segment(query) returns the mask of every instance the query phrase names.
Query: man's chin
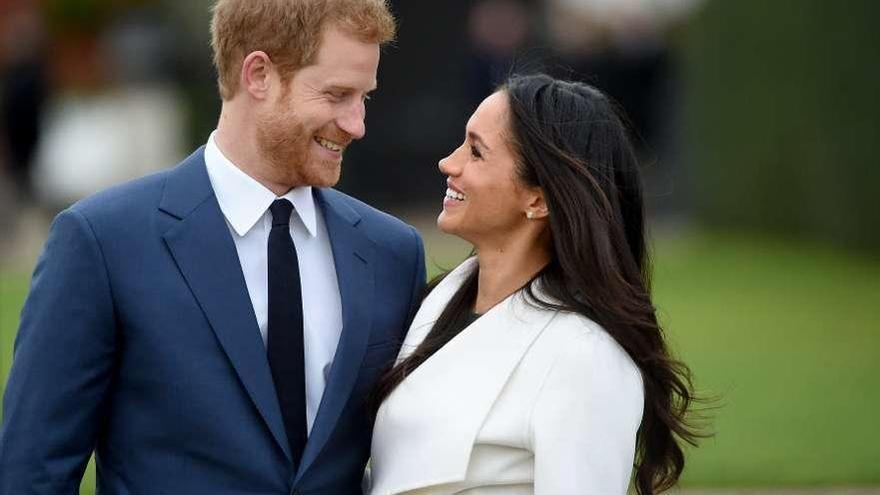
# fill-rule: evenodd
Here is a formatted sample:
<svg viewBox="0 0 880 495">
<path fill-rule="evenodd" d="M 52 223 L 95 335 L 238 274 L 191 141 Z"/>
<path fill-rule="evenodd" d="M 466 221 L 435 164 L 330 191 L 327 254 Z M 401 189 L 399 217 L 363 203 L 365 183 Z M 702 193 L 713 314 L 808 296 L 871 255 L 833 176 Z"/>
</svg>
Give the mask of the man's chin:
<svg viewBox="0 0 880 495">
<path fill-rule="evenodd" d="M 304 185 L 322 188 L 327 188 L 335 186 L 339 182 L 341 175 L 341 168 L 338 163 L 335 165 L 321 164 L 318 170 L 313 169 L 313 173 L 304 178 Z"/>
<path fill-rule="evenodd" d="M 313 187 L 320 188 L 330 188 L 335 186 L 339 181 L 339 177 L 332 180 L 315 181 L 315 183 L 309 184 Z"/>
</svg>

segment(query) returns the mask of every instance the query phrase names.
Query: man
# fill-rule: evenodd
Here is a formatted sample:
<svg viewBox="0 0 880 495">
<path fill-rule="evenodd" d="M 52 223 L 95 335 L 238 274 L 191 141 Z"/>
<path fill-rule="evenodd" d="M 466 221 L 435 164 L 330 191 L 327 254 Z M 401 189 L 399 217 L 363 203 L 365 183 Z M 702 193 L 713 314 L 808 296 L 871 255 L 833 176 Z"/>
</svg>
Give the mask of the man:
<svg viewBox="0 0 880 495">
<path fill-rule="evenodd" d="M 24 308 L 5 400 L 0 447 L 0 494 L 10 495 L 75 493 L 90 453 L 95 450 L 100 494 L 357 494 L 369 449 L 372 421 L 364 405 L 378 374 L 396 354 L 425 279 L 422 243 L 414 228 L 329 188 L 338 181 L 344 148 L 364 135 L 364 101 L 375 86 L 380 45 L 393 37 L 394 21 L 382 0 L 220 0 L 213 9 L 212 38 L 223 104 L 218 126 L 205 145 L 174 169 L 106 191 L 73 206 L 56 217 Z"/>
</svg>

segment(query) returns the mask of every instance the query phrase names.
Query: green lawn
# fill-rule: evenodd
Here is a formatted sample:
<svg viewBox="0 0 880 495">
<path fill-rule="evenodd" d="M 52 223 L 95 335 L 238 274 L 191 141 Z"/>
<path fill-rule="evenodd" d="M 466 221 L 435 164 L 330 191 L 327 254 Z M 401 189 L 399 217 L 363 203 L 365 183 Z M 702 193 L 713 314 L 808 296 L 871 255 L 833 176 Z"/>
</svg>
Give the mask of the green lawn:
<svg viewBox="0 0 880 495">
<path fill-rule="evenodd" d="M 30 278 L 30 274 L 23 268 L 0 267 L 0 406 L 2 406 L 2 394 L 7 378 L 12 359 L 13 346 L 20 310 L 26 296 Z M 81 495 L 90 495 L 94 493 L 94 464 L 92 459 L 89 464 L 81 485 Z M 0 408 L 0 419 L 2 419 L 2 408 Z"/>
<path fill-rule="evenodd" d="M 22 271 L 17 271 L 9 269 L 0 269 L 0 390 L 3 390 L 11 364 L 13 345 L 20 309 L 27 291 L 29 276 Z M 0 410 L 0 418 L 2 418 L 2 410 Z"/>
<path fill-rule="evenodd" d="M 880 405 L 880 262 L 828 250 L 731 236 L 687 238 L 662 244 L 658 253 L 655 279 L 656 302 L 669 334 L 683 358 L 692 366 L 699 386 L 723 397 L 714 427 L 718 434 L 690 456 L 684 482 L 691 485 L 721 486 L 809 484 L 880 484 L 880 429 L 875 422 Z"/>
<path fill-rule="evenodd" d="M 702 235 L 668 239 L 659 243 L 656 258 L 655 301 L 675 350 L 692 366 L 699 389 L 721 396 L 713 427 L 717 435 L 689 454 L 684 484 L 692 486 L 748 486 L 759 485 L 880 484 L 880 432 L 875 419 L 880 403 L 880 267 L 878 260 L 826 249 L 740 236 Z M 0 382 L 5 383 L 19 308 L 26 292 L 27 274 L 8 270 L 0 273 Z M 465 247 L 428 234 L 429 259 L 447 265 L 467 252 Z"/>
</svg>

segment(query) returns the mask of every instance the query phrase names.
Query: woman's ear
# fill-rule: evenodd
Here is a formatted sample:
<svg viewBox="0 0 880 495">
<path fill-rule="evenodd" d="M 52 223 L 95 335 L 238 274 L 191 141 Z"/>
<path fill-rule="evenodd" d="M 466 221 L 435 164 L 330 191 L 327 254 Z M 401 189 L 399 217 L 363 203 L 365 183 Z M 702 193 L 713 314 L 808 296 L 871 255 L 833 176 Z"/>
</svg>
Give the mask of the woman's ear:
<svg viewBox="0 0 880 495">
<path fill-rule="evenodd" d="M 274 67 L 268 55 L 262 51 L 255 51 L 247 55 L 243 60 L 240 77 L 241 77 L 240 83 L 242 88 L 255 99 L 263 100 L 268 97 L 274 71 Z"/>
<path fill-rule="evenodd" d="M 527 203 L 525 209 L 526 218 L 533 220 L 544 218 L 546 218 L 549 214 L 545 199 L 543 190 L 537 186 L 533 188 L 529 188 L 527 195 Z"/>
</svg>

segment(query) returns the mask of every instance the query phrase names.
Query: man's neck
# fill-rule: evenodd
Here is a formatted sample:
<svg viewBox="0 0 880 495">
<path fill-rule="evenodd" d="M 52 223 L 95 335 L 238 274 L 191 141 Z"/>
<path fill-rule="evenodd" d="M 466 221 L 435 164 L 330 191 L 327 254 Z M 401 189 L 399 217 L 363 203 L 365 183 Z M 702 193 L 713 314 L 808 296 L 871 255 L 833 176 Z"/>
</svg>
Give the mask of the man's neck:
<svg viewBox="0 0 880 495">
<path fill-rule="evenodd" d="M 257 146 L 256 131 L 256 126 L 247 124 L 248 120 L 244 118 L 233 104 L 224 101 L 214 138 L 215 142 L 220 151 L 238 168 L 279 197 L 290 191 L 291 186 L 273 181 L 265 172 L 266 164 Z"/>
</svg>

